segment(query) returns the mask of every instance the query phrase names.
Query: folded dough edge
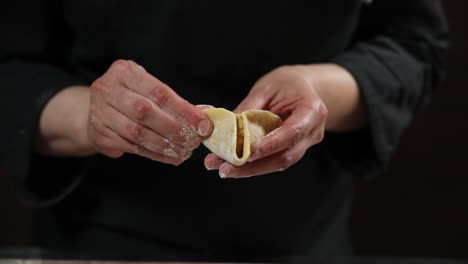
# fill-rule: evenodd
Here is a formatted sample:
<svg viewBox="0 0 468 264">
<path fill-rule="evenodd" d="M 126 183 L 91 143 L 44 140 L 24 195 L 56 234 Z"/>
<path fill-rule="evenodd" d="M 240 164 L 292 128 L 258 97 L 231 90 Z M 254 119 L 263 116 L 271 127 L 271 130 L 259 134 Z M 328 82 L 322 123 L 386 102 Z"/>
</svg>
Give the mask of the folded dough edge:
<svg viewBox="0 0 468 264">
<path fill-rule="evenodd" d="M 213 123 L 213 131 L 210 136 L 203 140 L 203 144 L 212 152 L 221 158 L 236 166 L 240 166 L 245 164 L 251 153 L 250 148 L 256 141 L 278 127 L 282 124 L 281 118 L 274 114 L 268 111 L 254 109 L 245 111 L 241 114 L 236 114 L 223 108 L 208 108 L 203 110 Z M 239 146 L 237 138 L 243 134 L 242 144 Z M 236 116 L 240 117 L 242 123 L 239 127 Z M 238 148 L 242 148 L 241 155 L 238 155 Z"/>
</svg>

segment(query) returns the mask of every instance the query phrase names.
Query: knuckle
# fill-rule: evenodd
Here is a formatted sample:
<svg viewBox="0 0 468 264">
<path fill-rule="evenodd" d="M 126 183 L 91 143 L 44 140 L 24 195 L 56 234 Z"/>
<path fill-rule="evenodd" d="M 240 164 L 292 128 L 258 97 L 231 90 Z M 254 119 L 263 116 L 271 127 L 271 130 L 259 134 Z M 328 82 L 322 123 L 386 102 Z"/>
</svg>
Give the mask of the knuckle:
<svg viewBox="0 0 468 264">
<path fill-rule="evenodd" d="M 201 143 L 201 139 L 196 136 L 195 132 L 191 129 L 186 126 L 181 127 L 183 128 L 178 129 L 176 133 L 171 137 L 171 140 L 176 143 L 181 145 L 187 148 L 191 148 L 192 149 L 196 147 Z"/>
<path fill-rule="evenodd" d="M 321 100 L 317 107 L 317 112 L 319 116 L 320 120 L 325 120 L 328 116 L 328 110 L 324 103 Z"/>
<path fill-rule="evenodd" d="M 118 73 L 122 73 L 127 71 L 129 67 L 129 65 L 128 61 L 121 59 L 119 59 L 115 61 L 111 64 L 110 70 L 115 72 Z"/>
<path fill-rule="evenodd" d="M 143 99 L 138 99 L 134 102 L 133 106 L 134 118 L 139 121 L 144 122 L 142 121 L 146 121 L 147 118 L 151 109 L 151 105 L 147 100 Z"/>
<path fill-rule="evenodd" d="M 322 142 L 324 138 L 324 134 L 325 134 L 322 128 L 321 130 L 316 133 L 315 133 L 314 137 L 314 141 L 317 143 L 318 143 Z"/>
<path fill-rule="evenodd" d="M 149 95 L 149 98 L 159 106 L 162 107 L 166 104 L 169 98 L 169 95 L 167 91 L 163 87 L 159 86 L 156 86 L 152 88 Z"/>
<path fill-rule="evenodd" d="M 145 80 L 147 77 L 145 73 L 146 72 L 142 70 L 141 66 L 137 65 L 135 62 L 131 61 L 130 61 L 129 65 L 130 65 L 129 69 L 129 73 L 126 75 L 124 76 L 128 79 L 132 78 L 132 83 L 136 84 L 137 85 L 144 85 Z"/>
<path fill-rule="evenodd" d="M 186 122 L 187 123 L 192 124 L 192 123 L 196 125 L 201 118 L 199 116 L 198 118 L 197 112 L 196 112 L 189 107 L 182 109 L 179 114 L 180 118 Z"/>
<path fill-rule="evenodd" d="M 126 126 L 126 131 L 129 137 L 129 139 L 135 142 L 141 142 L 142 135 L 143 131 L 143 127 L 140 125 L 134 122 L 129 122 Z"/>
<path fill-rule="evenodd" d="M 129 80 L 131 75 L 130 72 L 130 64 L 128 61 L 120 59 L 120 60 L 115 61 L 111 66 L 110 70 L 114 76 L 118 79 L 122 80 L 125 82 Z"/>
<path fill-rule="evenodd" d="M 131 67 L 136 67 L 138 64 L 134 61 L 130 59 L 126 60 L 127 64 Z"/>
<path fill-rule="evenodd" d="M 126 60 L 127 64 L 128 62 L 129 68 L 130 68 L 135 71 L 143 71 L 144 69 L 145 68 L 140 65 L 140 64 L 135 61 L 131 59 Z"/>
<path fill-rule="evenodd" d="M 146 73 L 146 72 L 145 68 L 136 62 L 132 60 L 127 60 L 127 61 L 129 65 L 129 67 L 132 71 L 133 72 L 137 74 Z"/>
<path fill-rule="evenodd" d="M 91 92 L 101 94 L 109 94 L 110 89 L 109 88 L 107 84 L 106 84 L 102 78 L 98 78 L 92 83 L 90 87 L 91 91 Z"/>
</svg>

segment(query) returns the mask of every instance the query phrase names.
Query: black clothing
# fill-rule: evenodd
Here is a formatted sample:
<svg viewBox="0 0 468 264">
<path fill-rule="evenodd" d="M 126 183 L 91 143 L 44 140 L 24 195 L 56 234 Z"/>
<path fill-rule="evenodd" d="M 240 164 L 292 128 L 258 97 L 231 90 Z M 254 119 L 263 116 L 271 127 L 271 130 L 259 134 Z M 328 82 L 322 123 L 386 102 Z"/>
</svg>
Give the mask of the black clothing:
<svg viewBox="0 0 468 264">
<path fill-rule="evenodd" d="M 23 199 L 43 208 L 36 239 L 40 245 L 73 257 L 160 259 L 174 258 L 240 260 L 277 260 L 304 253 L 339 255 L 350 253 L 347 235 L 347 221 L 353 176 L 364 177 L 376 175 L 385 165 L 396 146 L 400 135 L 416 111 L 428 103 L 443 74 L 438 52 L 446 46 L 447 27 L 438 0 L 405 0 L 243 1 L 228 2 L 212 1 L 68 1 L 34 0 L 26 4 L 9 0 L 1 10 L 0 79 L 2 86 L 1 111 L 3 123 L 1 134 L 1 162 L 15 181 Z M 193 104 L 205 103 L 232 109 L 244 98 L 255 81 L 269 71 L 281 65 L 332 62 L 347 68 L 358 82 L 369 111 L 369 126 L 353 133 L 327 133 L 323 142 L 309 150 L 301 161 L 284 172 L 238 180 L 220 179 L 216 173 L 204 170 L 203 159 L 208 152 L 201 147 L 183 166 L 175 167 L 131 155 L 115 160 L 98 155 L 86 159 L 41 157 L 31 153 L 31 143 L 40 110 L 55 93 L 69 85 L 92 83 L 118 58 L 134 60 Z"/>
</svg>

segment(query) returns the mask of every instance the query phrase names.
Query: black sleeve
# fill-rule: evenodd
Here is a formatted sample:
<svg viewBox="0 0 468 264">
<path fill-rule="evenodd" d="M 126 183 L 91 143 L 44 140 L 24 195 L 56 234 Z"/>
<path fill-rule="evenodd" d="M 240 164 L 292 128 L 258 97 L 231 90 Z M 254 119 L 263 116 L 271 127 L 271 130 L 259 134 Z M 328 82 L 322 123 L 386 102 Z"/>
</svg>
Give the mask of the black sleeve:
<svg viewBox="0 0 468 264">
<path fill-rule="evenodd" d="M 369 124 L 367 128 L 351 134 L 329 134 L 329 146 L 340 160 L 358 176 L 369 176 L 374 175 L 382 170 L 388 162 L 399 141 L 402 132 L 412 119 L 415 113 L 429 103 L 434 92 L 444 75 L 444 69 L 441 60 L 441 51 L 448 46 L 448 28 L 440 2 L 436 0 L 374 0 L 363 8 L 359 27 L 355 35 L 355 40 L 347 50 L 331 61 L 347 69 L 356 79 L 368 109 L 369 119 Z"/>
<path fill-rule="evenodd" d="M 62 89 L 68 86 L 83 83 L 67 68 L 66 57 L 73 36 L 66 29 L 59 1 L 36 0 L 34 1 L 4 1 L 0 13 L 0 32 L 2 36 L 0 43 L 0 81 L 2 93 L 0 101 L 0 110 L 2 123 L 0 135 L 0 162 L 18 190 L 19 196 L 23 200 L 38 206 L 46 206 L 60 199 L 79 181 L 78 175 L 82 167 L 82 159 L 41 157 L 32 153 L 32 142 L 36 130 L 38 118 L 49 99 Z"/>
</svg>

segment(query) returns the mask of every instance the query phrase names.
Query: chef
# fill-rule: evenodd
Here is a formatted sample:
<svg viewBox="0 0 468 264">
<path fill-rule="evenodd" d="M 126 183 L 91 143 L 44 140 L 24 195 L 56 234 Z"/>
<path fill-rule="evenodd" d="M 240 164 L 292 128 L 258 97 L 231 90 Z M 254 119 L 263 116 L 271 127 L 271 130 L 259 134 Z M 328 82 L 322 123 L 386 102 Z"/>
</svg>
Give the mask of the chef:
<svg viewBox="0 0 468 264">
<path fill-rule="evenodd" d="M 34 220 L 33 244 L 58 257 L 135 260 L 282 261 L 304 255 L 352 255 L 348 226 L 353 179 L 375 176 L 382 171 L 415 113 L 428 104 L 443 75 L 438 51 L 447 47 L 447 26 L 439 1 L 412 0 L 251 1 L 222 2 L 218 1 L 56 1 L 34 0 L 27 3 L 7 1 L 1 10 L 0 81 L 3 93 L 0 104 L 2 123 L 0 161 L 24 202 L 39 208 Z M 245 163 L 238 166 L 207 150 L 201 143 L 210 139 L 216 127 L 202 104 L 223 108 L 238 114 L 251 110 L 265 110 L 281 119 L 280 125 L 253 143 Z"/>
</svg>

